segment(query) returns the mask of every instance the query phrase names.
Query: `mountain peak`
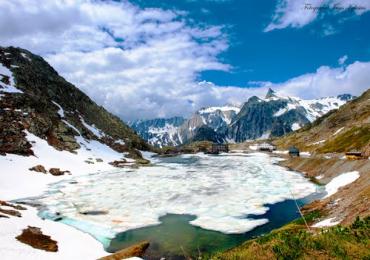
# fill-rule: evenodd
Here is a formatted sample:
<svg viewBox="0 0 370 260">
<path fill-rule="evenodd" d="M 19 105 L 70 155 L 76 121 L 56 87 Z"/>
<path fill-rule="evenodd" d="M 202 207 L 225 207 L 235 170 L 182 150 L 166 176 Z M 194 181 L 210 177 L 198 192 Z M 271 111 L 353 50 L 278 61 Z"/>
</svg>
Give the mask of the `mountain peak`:
<svg viewBox="0 0 370 260">
<path fill-rule="evenodd" d="M 267 93 L 265 97 L 267 99 L 274 97 L 278 97 L 276 96 L 276 92 L 270 88 L 269 88 Z"/>
</svg>

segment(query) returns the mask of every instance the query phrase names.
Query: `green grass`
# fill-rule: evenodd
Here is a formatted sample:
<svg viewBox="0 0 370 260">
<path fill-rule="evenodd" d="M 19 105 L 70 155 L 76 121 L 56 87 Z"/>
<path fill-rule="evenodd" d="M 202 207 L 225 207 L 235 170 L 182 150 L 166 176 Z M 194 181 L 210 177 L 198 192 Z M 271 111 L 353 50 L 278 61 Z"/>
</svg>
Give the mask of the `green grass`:
<svg viewBox="0 0 370 260">
<path fill-rule="evenodd" d="M 344 152 L 352 150 L 361 150 L 364 146 L 370 142 L 370 125 L 365 125 L 361 127 L 355 127 L 339 135 L 335 138 L 327 142 L 324 146 L 319 149 L 319 152 L 323 153 L 336 152 Z"/>
<path fill-rule="evenodd" d="M 288 259 L 286 260 L 295 259 L 370 259 L 370 216 L 363 219 L 357 218 L 352 225 L 345 227 L 339 225 L 334 227 L 322 229 L 315 229 L 308 232 L 303 223 L 303 219 L 298 219 L 264 236 L 246 242 L 242 245 L 231 250 L 213 255 L 208 259 Z M 310 223 L 321 216 L 320 212 L 315 211 L 305 216 L 306 220 Z"/>
</svg>

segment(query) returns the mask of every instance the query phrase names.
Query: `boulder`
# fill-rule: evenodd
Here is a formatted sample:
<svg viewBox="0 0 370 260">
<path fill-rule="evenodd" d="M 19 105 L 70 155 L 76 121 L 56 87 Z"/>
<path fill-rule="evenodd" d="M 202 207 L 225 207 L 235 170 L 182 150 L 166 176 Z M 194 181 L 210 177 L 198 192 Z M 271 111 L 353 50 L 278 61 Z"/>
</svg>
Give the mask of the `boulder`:
<svg viewBox="0 0 370 260">
<path fill-rule="evenodd" d="M 28 228 L 24 229 L 20 235 L 16 237 L 17 240 L 34 248 L 50 252 L 57 252 L 58 248 L 57 241 L 53 240 L 50 236 L 44 235 L 41 231 L 41 229 L 36 227 L 28 226 Z"/>
<path fill-rule="evenodd" d="M 149 246 L 151 244 L 147 241 L 143 241 L 130 247 L 117 251 L 117 252 L 107 256 L 101 258 L 98 260 L 119 260 L 128 258 L 133 257 L 142 257 Z"/>
<path fill-rule="evenodd" d="M 118 168 L 122 168 L 126 166 L 127 161 L 124 159 L 120 160 L 116 160 L 112 162 L 109 162 L 109 164 L 113 166 Z"/>
<path fill-rule="evenodd" d="M 60 168 L 50 168 L 49 171 L 49 173 L 53 175 L 53 176 L 57 176 L 64 175 L 66 173 L 71 173 L 68 171 L 61 171 Z"/>
<path fill-rule="evenodd" d="M 37 165 L 31 168 L 29 168 L 30 171 L 41 172 L 45 174 L 47 173 L 47 171 L 43 165 Z"/>
</svg>

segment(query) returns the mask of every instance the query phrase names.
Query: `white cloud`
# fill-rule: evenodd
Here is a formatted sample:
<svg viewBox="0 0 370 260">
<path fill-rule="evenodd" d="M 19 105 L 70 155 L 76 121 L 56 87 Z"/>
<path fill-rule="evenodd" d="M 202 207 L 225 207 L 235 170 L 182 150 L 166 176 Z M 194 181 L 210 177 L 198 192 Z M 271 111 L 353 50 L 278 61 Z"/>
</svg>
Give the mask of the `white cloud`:
<svg viewBox="0 0 370 260">
<path fill-rule="evenodd" d="M 110 1 L 66 0 L 44 1 L 40 4 L 37 0 L 0 1 L 0 45 L 10 45 L 19 46 L 42 55 L 59 73 L 86 93 L 99 104 L 126 120 L 143 118 L 166 117 L 180 115 L 186 116 L 201 107 L 229 103 L 242 103 L 253 95 L 263 96 L 270 86 L 280 91 L 298 96 L 311 98 L 346 93 L 357 94 L 370 87 L 369 63 L 356 62 L 350 65 L 337 68 L 321 67 L 314 73 L 302 75 L 282 83 L 256 82 L 249 89 L 232 86 L 217 86 L 210 82 L 199 82 L 199 75 L 202 71 L 211 70 L 229 71 L 231 66 L 219 61 L 218 55 L 228 49 L 228 41 L 222 27 L 214 26 L 198 25 L 188 20 L 182 12 L 159 9 L 142 9 L 125 1 L 121 3 Z"/>
<path fill-rule="evenodd" d="M 352 7 L 356 14 L 360 15 L 370 10 L 370 0 L 312 0 L 308 1 L 304 0 L 279 0 L 274 13 L 271 23 L 266 27 L 264 31 L 267 32 L 277 29 L 281 29 L 289 27 L 296 28 L 300 28 L 312 22 L 322 14 L 328 11 L 332 11 L 334 13 L 340 13 L 348 10 Z M 334 32 L 331 29 L 330 32 Z"/>
<path fill-rule="evenodd" d="M 338 59 L 338 64 L 341 65 L 342 65 L 347 61 L 348 57 L 349 56 L 346 55 L 342 56 L 342 57 Z"/>
<path fill-rule="evenodd" d="M 370 70 L 370 62 L 359 62 L 357 61 L 347 66 L 342 66 L 337 68 L 333 68 L 326 66 L 322 66 L 317 69 L 316 72 L 302 75 L 291 79 L 285 82 L 276 84 L 270 82 L 270 87 L 288 95 L 311 99 L 348 93 L 355 95 L 360 95 L 366 90 L 370 88 L 370 74 L 368 73 Z"/>
</svg>

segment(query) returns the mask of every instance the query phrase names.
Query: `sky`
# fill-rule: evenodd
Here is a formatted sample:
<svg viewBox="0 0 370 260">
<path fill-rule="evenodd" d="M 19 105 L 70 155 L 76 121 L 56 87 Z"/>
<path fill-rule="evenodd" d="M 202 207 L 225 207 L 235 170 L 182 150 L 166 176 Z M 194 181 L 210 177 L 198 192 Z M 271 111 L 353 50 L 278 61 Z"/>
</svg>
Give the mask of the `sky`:
<svg viewBox="0 0 370 260">
<path fill-rule="evenodd" d="M 22 47 L 42 56 L 64 77 L 86 93 L 95 101 L 126 121 L 163 117 L 182 116 L 187 117 L 201 107 L 229 104 L 241 104 L 253 95 L 263 96 L 269 87 L 282 94 L 309 99 L 348 93 L 358 95 L 370 87 L 370 0 L 254 0 L 105 0 L 1 0 L 0 5 L 0 45 Z"/>
</svg>

